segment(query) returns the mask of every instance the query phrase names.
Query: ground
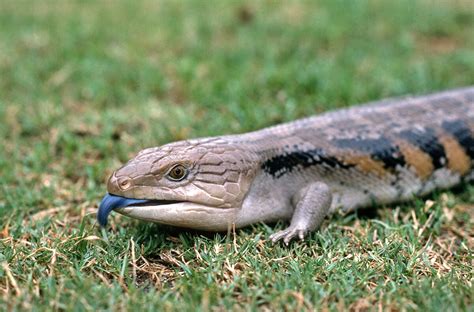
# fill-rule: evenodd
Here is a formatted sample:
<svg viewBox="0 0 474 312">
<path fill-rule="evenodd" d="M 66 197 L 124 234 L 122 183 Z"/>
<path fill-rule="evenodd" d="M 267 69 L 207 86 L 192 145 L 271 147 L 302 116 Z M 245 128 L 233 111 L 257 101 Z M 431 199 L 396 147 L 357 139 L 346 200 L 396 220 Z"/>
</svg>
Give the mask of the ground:
<svg viewBox="0 0 474 312">
<path fill-rule="evenodd" d="M 257 225 L 233 232 L 216 234 L 188 231 L 138 221 L 113 214 L 106 229 L 99 228 L 94 217 L 110 173 L 142 148 L 185 138 L 244 132 L 341 107 L 404 94 L 420 94 L 474 84 L 474 9 L 471 1 L 346 1 L 334 0 L 278 2 L 264 1 L 193 1 L 1 1 L 0 11 L 0 306 L 8 310 L 133 310 L 203 310 L 248 309 L 287 310 L 474 310 L 474 186 L 465 184 L 452 191 L 441 191 L 410 203 L 331 217 L 307 240 L 286 246 L 267 242 L 270 234 L 286 225 Z"/>
</svg>

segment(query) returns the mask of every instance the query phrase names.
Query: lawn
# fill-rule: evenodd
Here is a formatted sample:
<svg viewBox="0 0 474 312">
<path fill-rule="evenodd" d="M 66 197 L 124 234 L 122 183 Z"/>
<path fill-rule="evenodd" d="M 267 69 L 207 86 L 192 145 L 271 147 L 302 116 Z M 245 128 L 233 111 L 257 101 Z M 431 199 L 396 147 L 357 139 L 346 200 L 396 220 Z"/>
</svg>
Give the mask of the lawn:
<svg viewBox="0 0 474 312">
<path fill-rule="evenodd" d="M 409 203 L 328 218 L 320 231 L 288 247 L 268 243 L 269 234 L 286 226 L 258 224 L 232 233 L 203 233 L 146 223 L 113 214 L 106 229 L 99 228 L 94 217 L 110 173 L 141 149 L 187 138 L 245 132 L 329 110 L 382 98 L 408 94 L 420 94 L 474 84 L 474 6 L 469 0 L 447 1 L 345 1 L 339 0 L 301 1 L 0 1 L 0 310 L 151 310 L 302 310 L 474 310 L 474 185 L 464 185 L 452 191 L 443 191 Z"/>
</svg>

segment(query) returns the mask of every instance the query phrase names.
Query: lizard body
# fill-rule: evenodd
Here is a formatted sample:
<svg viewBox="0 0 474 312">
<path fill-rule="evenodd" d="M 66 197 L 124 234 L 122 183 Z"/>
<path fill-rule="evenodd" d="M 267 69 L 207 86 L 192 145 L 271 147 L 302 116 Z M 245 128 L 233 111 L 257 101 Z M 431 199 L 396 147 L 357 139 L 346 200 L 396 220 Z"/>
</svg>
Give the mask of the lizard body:
<svg viewBox="0 0 474 312">
<path fill-rule="evenodd" d="M 272 235 L 273 242 L 282 239 L 287 243 L 294 237 L 303 238 L 305 234 L 319 227 L 325 216 L 339 209 L 349 211 L 375 204 L 380 205 L 403 201 L 426 194 L 436 189 L 448 188 L 473 178 L 474 156 L 474 86 L 423 96 L 385 100 L 326 113 L 244 134 L 186 140 L 146 149 L 111 175 L 107 186 L 108 192 L 99 208 L 98 221 L 105 226 L 108 213 L 113 209 L 130 217 L 183 227 L 212 231 L 223 231 L 233 225 L 241 227 L 257 222 L 271 222 L 279 220 L 292 220 L 288 228 Z"/>
</svg>

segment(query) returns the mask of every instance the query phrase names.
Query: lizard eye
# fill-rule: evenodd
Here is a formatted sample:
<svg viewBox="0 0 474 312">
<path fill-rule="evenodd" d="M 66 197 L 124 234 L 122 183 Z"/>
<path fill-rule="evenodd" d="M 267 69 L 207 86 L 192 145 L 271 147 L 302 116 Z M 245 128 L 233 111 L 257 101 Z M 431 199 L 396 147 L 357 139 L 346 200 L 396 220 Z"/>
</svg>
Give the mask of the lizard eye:
<svg viewBox="0 0 474 312">
<path fill-rule="evenodd" d="M 172 180 L 173 181 L 180 181 L 184 179 L 188 172 L 186 168 L 182 165 L 176 165 L 170 169 L 167 175 L 168 179 Z"/>
</svg>

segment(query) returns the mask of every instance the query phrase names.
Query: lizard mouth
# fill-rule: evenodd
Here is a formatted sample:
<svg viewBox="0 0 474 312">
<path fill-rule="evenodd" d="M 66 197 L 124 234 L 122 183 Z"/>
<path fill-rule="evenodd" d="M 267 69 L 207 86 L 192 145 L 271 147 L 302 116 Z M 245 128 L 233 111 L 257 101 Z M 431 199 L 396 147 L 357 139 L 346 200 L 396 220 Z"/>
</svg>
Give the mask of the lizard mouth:
<svg viewBox="0 0 474 312">
<path fill-rule="evenodd" d="M 163 200 L 156 200 L 138 199 L 128 198 L 107 193 L 103 198 L 99 206 L 97 217 L 98 223 L 102 226 L 107 226 L 107 219 L 112 210 L 116 210 L 119 212 L 121 212 L 129 207 L 155 206 L 162 205 L 166 205 L 176 203 L 179 201 Z"/>
<path fill-rule="evenodd" d="M 220 231 L 224 231 L 230 228 L 234 221 L 239 208 L 219 208 L 193 202 L 166 200 L 157 200 L 137 199 L 127 198 L 110 194 L 106 194 L 101 202 L 97 216 L 98 223 L 102 226 L 107 225 L 107 218 L 112 210 L 132 218 L 175 226 L 190 228 L 201 230 Z"/>
</svg>

